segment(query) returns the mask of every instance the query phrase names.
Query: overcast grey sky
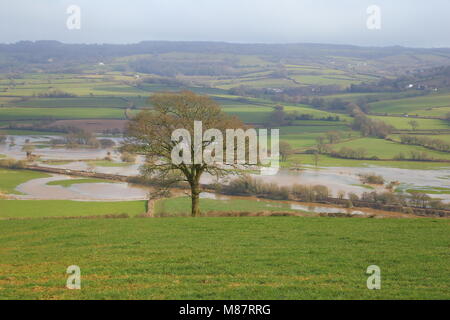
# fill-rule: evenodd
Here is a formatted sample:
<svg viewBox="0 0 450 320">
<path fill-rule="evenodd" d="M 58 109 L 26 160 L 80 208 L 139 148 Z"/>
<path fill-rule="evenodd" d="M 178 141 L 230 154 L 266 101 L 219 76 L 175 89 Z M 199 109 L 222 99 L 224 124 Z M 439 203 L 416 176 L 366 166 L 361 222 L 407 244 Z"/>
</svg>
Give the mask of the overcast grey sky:
<svg viewBox="0 0 450 320">
<path fill-rule="evenodd" d="M 145 40 L 166 40 L 248 42 L 273 43 L 304 42 L 349 44 L 381 46 L 399 45 L 418 47 L 450 47 L 450 0 L 192 0 L 0 0 L 0 42 L 6 43 L 22 40 L 57 40 L 70 43 L 133 43 Z M 66 12 L 67 7 L 73 4 L 81 7 L 81 30 L 67 30 L 66 21 L 69 16 Z M 369 6 L 375 4 L 381 8 L 381 30 L 370 30 L 365 26 L 368 16 L 366 11 Z"/>
</svg>

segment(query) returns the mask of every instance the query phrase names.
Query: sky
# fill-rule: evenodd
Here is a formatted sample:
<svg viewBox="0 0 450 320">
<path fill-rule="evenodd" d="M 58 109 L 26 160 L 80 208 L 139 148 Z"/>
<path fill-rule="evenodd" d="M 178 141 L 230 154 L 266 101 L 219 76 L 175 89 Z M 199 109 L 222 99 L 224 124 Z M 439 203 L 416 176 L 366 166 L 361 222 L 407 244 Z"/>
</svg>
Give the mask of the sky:
<svg viewBox="0 0 450 320">
<path fill-rule="evenodd" d="M 149 40 L 192 41 L 221 41 L 243 43 L 319 43 L 348 44 L 369 46 L 450 47 L 450 0 L 444 0 L 184 0 L 0 0 L 0 43 L 9 43 L 25 40 L 56 40 L 67 43 L 133 43 Z M 76 5 L 80 10 L 80 28 L 71 29 L 67 28 L 67 20 L 74 21 L 72 15 L 67 13 L 67 8 L 71 5 Z M 369 15 L 366 9 L 375 4 L 380 10 L 379 17 L 373 10 Z M 370 29 L 366 26 L 369 19 L 374 27 L 373 21 L 380 22 L 380 28 Z"/>
</svg>

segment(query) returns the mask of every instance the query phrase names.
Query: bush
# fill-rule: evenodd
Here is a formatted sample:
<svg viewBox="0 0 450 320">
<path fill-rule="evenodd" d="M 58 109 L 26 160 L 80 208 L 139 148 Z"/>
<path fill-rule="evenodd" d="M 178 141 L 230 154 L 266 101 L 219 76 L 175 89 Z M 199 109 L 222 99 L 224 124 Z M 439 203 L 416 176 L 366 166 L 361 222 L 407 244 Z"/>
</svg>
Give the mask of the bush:
<svg viewBox="0 0 450 320">
<path fill-rule="evenodd" d="M 363 174 L 365 175 L 360 175 L 360 180 L 364 183 L 370 184 L 383 185 L 385 182 L 384 178 L 381 176 L 374 174 Z"/>
<path fill-rule="evenodd" d="M 124 162 L 130 163 L 134 163 L 136 160 L 136 156 L 132 154 L 127 152 L 123 152 L 121 155 L 121 160 Z"/>
<path fill-rule="evenodd" d="M 353 193 L 349 193 L 348 196 L 349 200 L 352 202 L 354 202 L 359 200 L 359 196 L 357 194 Z"/>
<path fill-rule="evenodd" d="M 327 200 L 330 194 L 329 190 L 326 186 L 320 185 L 313 186 L 297 185 L 293 185 L 291 189 L 292 196 L 296 199 L 308 202 L 320 201 Z"/>
<path fill-rule="evenodd" d="M 11 169 L 22 169 L 26 168 L 26 161 L 21 160 L 9 159 L 1 159 L 0 162 L 0 167 L 3 167 Z"/>
</svg>

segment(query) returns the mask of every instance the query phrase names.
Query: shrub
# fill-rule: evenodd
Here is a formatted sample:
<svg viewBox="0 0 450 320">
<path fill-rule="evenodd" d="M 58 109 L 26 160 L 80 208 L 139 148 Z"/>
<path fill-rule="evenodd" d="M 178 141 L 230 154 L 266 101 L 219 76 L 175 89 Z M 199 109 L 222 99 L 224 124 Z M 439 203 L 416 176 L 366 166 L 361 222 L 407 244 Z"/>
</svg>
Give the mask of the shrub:
<svg viewBox="0 0 450 320">
<path fill-rule="evenodd" d="M 3 167 L 13 169 L 22 169 L 26 167 L 26 161 L 21 160 L 9 159 L 1 159 L 0 162 L 0 167 Z"/>
<path fill-rule="evenodd" d="M 348 196 L 349 200 L 352 202 L 357 201 L 359 200 L 359 196 L 357 194 L 353 193 L 349 193 Z"/>
<path fill-rule="evenodd" d="M 383 177 L 375 174 L 362 174 L 364 175 L 360 175 L 360 180 L 364 183 L 370 184 L 383 185 L 385 181 Z"/>
<path fill-rule="evenodd" d="M 130 163 L 134 163 L 136 160 L 136 156 L 132 154 L 127 152 L 123 152 L 121 155 L 121 160 L 124 162 Z"/>
</svg>

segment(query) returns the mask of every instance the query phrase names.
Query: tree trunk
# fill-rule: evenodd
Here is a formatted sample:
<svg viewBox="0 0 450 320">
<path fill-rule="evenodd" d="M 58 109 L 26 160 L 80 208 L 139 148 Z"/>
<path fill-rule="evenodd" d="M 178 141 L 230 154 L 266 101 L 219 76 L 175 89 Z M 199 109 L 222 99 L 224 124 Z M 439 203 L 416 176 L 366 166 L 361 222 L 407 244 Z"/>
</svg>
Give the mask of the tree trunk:
<svg viewBox="0 0 450 320">
<path fill-rule="evenodd" d="M 191 198 L 192 202 L 191 207 L 191 213 L 192 217 L 196 217 L 200 215 L 199 200 L 199 196 L 200 194 L 198 186 L 193 186 L 191 189 Z"/>
<path fill-rule="evenodd" d="M 191 189 L 191 213 L 192 217 L 196 217 L 200 216 L 199 200 L 200 196 L 200 179 L 202 172 L 198 170 L 196 170 L 196 171 L 192 178 L 189 182 Z"/>
</svg>

